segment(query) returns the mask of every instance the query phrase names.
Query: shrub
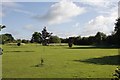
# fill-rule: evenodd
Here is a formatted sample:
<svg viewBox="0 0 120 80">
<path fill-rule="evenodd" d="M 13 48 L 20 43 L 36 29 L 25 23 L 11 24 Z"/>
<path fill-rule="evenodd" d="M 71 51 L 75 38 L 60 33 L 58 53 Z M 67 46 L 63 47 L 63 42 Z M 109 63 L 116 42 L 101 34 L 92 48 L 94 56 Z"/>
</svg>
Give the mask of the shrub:
<svg viewBox="0 0 120 80">
<path fill-rule="evenodd" d="M 22 43 L 17 43 L 17 46 L 20 46 L 21 44 Z"/>
</svg>

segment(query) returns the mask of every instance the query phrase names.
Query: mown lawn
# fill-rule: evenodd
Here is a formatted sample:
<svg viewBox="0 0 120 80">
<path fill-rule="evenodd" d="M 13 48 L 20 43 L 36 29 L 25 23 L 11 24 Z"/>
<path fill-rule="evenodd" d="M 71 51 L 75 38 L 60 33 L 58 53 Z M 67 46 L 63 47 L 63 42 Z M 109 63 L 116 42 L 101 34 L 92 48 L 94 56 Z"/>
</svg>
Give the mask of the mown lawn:
<svg viewBox="0 0 120 80">
<path fill-rule="evenodd" d="M 0 80 L 2 77 L 2 56 L 0 54 Z"/>
<path fill-rule="evenodd" d="M 118 51 L 117 49 L 107 48 L 92 48 L 88 46 L 84 47 L 85 46 L 73 46 L 73 48 L 68 48 L 68 46 L 43 46 L 36 44 L 27 44 L 19 47 L 14 45 L 3 45 L 4 53 L 2 57 L 2 70 L 3 70 L 2 74 L 3 78 L 111 78 L 113 77 L 112 74 L 116 68 L 119 64 L 118 59 L 119 56 L 116 55 L 118 55 Z M 37 67 L 36 65 L 40 64 L 41 56 L 44 60 L 44 65 Z"/>
</svg>

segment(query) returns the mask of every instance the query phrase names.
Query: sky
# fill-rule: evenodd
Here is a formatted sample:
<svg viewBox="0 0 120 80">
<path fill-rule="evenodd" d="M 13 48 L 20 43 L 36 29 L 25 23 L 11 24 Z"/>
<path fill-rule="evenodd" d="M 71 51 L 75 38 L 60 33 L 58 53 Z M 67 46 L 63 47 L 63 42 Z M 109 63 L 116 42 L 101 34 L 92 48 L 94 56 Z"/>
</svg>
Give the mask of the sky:
<svg viewBox="0 0 120 80">
<path fill-rule="evenodd" d="M 91 36 L 95 35 L 98 31 L 101 32 L 102 32 L 108 35 L 112 33 L 113 30 L 114 32 L 114 22 L 115 24 L 117 17 L 118 19 L 118 1 L 120 0 L 50 0 L 24 0 L 24 2 L 21 0 L 5 0 L 0 2 L 0 24 L 6 25 L 6 28 L 2 30 L 1 34 L 8 33 L 12 34 L 15 39 L 31 39 L 33 33 L 36 32 L 41 32 L 44 26 L 46 26 L 48 31 L 53 33 L 53 35 L 56 35 L 62 38 L 65 38 L 77 36 Z"/>
</svg>

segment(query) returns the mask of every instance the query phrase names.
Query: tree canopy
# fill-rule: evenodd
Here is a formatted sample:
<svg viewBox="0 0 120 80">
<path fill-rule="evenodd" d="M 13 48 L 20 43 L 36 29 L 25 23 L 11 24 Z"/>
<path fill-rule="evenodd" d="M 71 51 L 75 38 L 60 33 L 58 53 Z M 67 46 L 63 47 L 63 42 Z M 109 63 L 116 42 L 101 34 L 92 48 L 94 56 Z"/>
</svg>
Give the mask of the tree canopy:
<svg viewBox="0 0 120 80">
<path fill-rule="evenodd" d="M 2 34 L 1 36 L 0 34 L 0 38 L 1 42 L 0 43 L 4 44 L 5 43 L 13 42 L 15 40 L 13 36 L 10 34 Z"/>
<path fill-rule="evenodd" d="M 34 32 L 32 35 L 31 43 L 32 42 L 41 43 L 42 41 L 41 37 L 41 33 L 37 32 Z"/>
<path fill-rule="evenodd" d="M 117 22 L 115 24 L 115 37 L 116 41 L 120 47 L 120 17 L 116 20 Z"/>
<path fill-rule="evenodd" d="M 57 36 L 51 36 L 49 42 L 52 43 L 61 43 L 61 39 Z"/>
<path fill-rule="evenodd" d="M 38 32 L 34 32 L 32 35 L 31 42 L 33 43 L 34 42 L 38 43 L 42 43 L 42 45 L 47 45 L 48 44 L 48 40 L 51 36 L 52 33 L 47 32 L 47 30 L 45 26 L 42 31 L 40 32 L 42 33 Z"/>
<path fill-rule="evenodd" d="M 45 26 L 42 31 L 41 37 L 42 39 L 42 45 L 45 46 L 48 44 L 50 37 L 52 34 L 52 33 L 47 32 L 47 30 Z"/>
</svg>

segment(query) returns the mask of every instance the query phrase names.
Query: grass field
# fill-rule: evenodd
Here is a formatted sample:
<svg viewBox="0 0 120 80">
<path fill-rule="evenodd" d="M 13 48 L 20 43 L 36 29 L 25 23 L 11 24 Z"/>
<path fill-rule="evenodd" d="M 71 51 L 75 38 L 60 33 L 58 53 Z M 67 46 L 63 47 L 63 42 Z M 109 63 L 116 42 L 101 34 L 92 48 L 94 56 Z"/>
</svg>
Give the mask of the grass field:
<svg viewBox="0 0 120 80">
<path fill-rule="evenodd" d="M 68 46 L 44 46 L 33 44 L 27 44 L 19 47 L 14 45 L 15 46 L 7 45 L 3 45 L 4 53 L 2 57 L 2 70 L 3 70 L 2 74 L 3 78 L 111 78 L 113 77 L 112 74 L 116 68 L 119 64 L 118 59 L 119 56 L 116 55 L 118 55 L 118 51 L 117 49 L 103 48 L 94 48 L 87 46 L 73 46 L 73 48 L 68 48 Z M 41 67 L 36 67 L 40 62 L 41 57 L 44 58 L 44 65 L 40 66 Z"/>
</svg>

